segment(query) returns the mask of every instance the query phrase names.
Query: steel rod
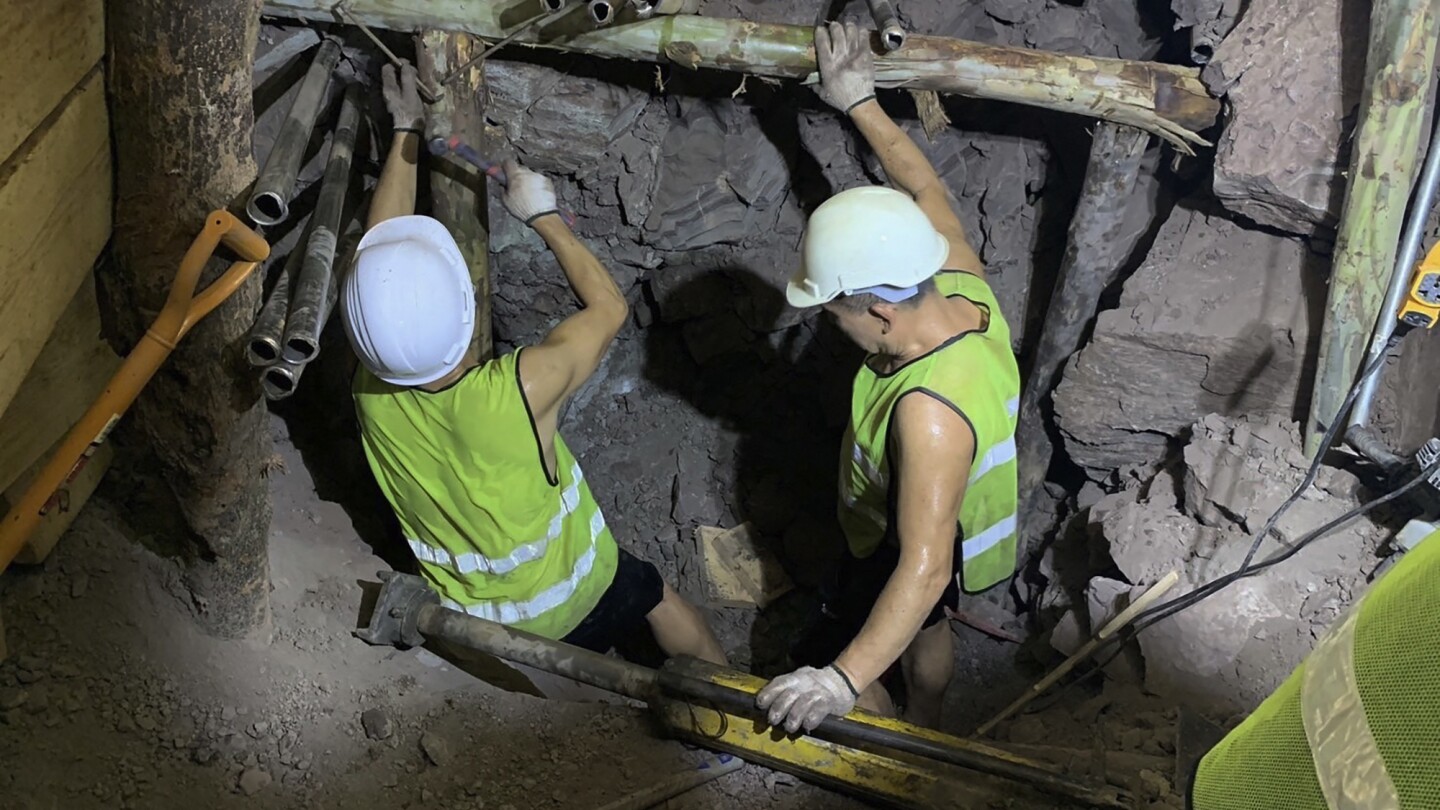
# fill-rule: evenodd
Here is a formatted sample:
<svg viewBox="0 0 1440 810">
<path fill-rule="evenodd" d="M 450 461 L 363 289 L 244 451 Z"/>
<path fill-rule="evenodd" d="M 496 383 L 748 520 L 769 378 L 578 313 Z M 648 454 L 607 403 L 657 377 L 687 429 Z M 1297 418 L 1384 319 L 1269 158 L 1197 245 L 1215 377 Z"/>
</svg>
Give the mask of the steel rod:
<svg viewBox="0 0 1440 810">
<path fill-rule="evenodd" d="M 292 363 L 308 362 L 318 354 L 321 334 L 332 309 L 330 305 L 334 259 L 350 176 L 361 101 L 361 86 L 357 83 L 347 86 L 343 97 L 318 201 L 311 218 L 311 226 L 299 272 L 295 279 L 285 323 L 282 357 Z"/>
<path fill-rule="evenodd" d="M 829 717 L 809 733 L 814 736 L 839 742 L 853 741 L 915 755 L 1027 784 L 1051 794 L 1082 802 L 1092 807 L 1127 808 L 1113 790 L 1094 788 L 1054 772 L 973 750 L 967 741 L 956 739 L 953 745 L 937 740 L 892 730 L 846 717 Z M 674 670 L 661 670 L 658 681 L 660 689 L 671 696 L 682 699 L 692 698 L 709 704 L 713 708 L 738 716 L 753 717 L 759 713 L 753 694 L 721 684 L 688 676 Z"/>
<path fill-rule="evenodd" d="M 341 55 L 341 45 L 331 37 L 322 41 L 293 101 L 285 121 L 260 173 L 246 206 L 247 216 L 260 225 L 271 226 L 284 221 L 289 216 L 289 204 L 304 153 L 323 104 L 330 79 Z"/>
<path fill-rule="evenodd" d="M 657 675 L 655 670 L 492 622 L 481 620 L 458 611 L 432 604 L 420 607 L 416 625 L 421 633 L 489 654 L 639 700 L 647 701 L 653 696 Z"/>
</svg>

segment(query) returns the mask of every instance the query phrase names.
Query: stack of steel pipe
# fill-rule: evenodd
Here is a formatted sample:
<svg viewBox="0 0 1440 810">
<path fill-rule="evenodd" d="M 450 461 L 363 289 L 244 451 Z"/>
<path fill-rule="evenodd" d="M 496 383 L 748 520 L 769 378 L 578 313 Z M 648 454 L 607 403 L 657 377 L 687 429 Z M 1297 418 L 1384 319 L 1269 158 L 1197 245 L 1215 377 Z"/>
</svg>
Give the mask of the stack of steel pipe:
<svg viewBox="0 0 1440 810">
<path fill-rule="evenodd" d="M 360 115 L 361 85 L 351 83 L 344 92 L 317 203 L 303 241 L 289 254 L 251 331 L 247 351 L 249 362 L 260 370 L 262 389 L 269 400 L 280 400 L 294 393 L 306 366 L 318 356 L 321 334 L 338 297 L 338 283 L 333 270 Z M 293 107 L 266 169 L 295 129 L 304 131 L 289 180 L 263 188 L 258 182 L 250 208 L 274 210 L 271 204 L 278 198 L 285 217 L 289 214 L 288 206 L 301 151 L 322 105 L 316 103 L 301 116 Z M 306 92 L 318 82 L 321 96 L 335 65 L 324 50 L 333 40 L 325 41 L 304 80 L 294 106 L 311 105 Z M 282 187 L 285 194 L 266 198 L 257 207 L 256 198 Z M 315 80 L 318 70 L 323 80 Z"/>
</svg>

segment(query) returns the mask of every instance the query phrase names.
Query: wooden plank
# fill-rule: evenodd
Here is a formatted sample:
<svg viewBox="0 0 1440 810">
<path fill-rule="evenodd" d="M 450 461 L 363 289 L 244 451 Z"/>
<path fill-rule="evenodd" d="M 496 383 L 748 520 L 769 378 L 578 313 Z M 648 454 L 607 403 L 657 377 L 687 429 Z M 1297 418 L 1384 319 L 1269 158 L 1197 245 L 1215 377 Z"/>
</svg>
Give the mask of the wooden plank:
<svg viewBox="0 0 1440 810">
<path fill-rule="evenodd" d="M 110 236 L 111 226 L 112 174 L 103 75 L 96 70 L 65 103 L 65 108 L 27 145 L 28 151 L 13 158 L 0 175 L 0 411 L 7 407 L 44 346 L 55 325 Z"/>
<path fill-rule="evenodd" d="M 764 607 L 794 587 L 775 555 L 757 537 L 751 524 L 747 522 L 729 530 L 706 526 L 697 527 L 697 540 L 704 563 L 707 602 L 713 606 L 730 607 Z"/>
<path fill-rule="evenodd" d="M 16 564 L 34 565 L 42 563 L 62 537 L 97 487 L 113 460 L 113 448 L 108 442 L 99 446 L 78 474 L 60 492 L 59 501 L 53 505 L 31 536 L 27 544 L 14 558 Z M 0 503 L 7 512 L 9 505 L 18 501 L 49 455 L 47 451 L 45 458 L 32 467 L 0 496 Z"/>
<path fill-rule="evenodd" d="M 104 21 L 102 0 L 0 0 L 0 64 L 0 119 L 0 164 L 5 161 L 104 55 Z"/>
<path fill-rule="evenodd" d="M 103 389 L 119 365 L 120 359 L 100 337 L 101 326 L 93 276 L 87 276 L 72 299 L 11 403 L 0 416 L 0 491 L 5 490 L 69 430 Z"/>
</svg>

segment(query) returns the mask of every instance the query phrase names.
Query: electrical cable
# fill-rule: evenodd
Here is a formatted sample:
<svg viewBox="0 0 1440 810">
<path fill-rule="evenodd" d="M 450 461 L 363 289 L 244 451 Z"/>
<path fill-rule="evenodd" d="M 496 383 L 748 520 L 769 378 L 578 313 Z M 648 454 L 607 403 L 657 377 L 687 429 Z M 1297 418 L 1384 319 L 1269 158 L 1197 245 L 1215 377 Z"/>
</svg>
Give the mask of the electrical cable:
<svg viewBox="0 0 1440 810">
<path fill-rule="evenodd" d="M 1255 536 L 1240 567 L 1185 593 L 1137 614 L 1127 632 L 1119 633 L 1105 640 L 1095 651 L 1114 645 L 1115 649 L 1107 658 L 1069 681 L 1043 707 L 1026 712 L 1040 711 L 1055 704 L 1061 694 L 1102 671 L 1123 651 L 1124 645 L 1116 643 L 1128 641 L 1149 627 L 1197 604 L 1239 580 L 1254 575 L 1289 559 L 1313 542 L 1343 524 L 1377 507 L 1401 497 L 1425 481 L 1440 468 L 1440 456 L 1401 487 L 1350 510 L 1296 539 L 1290 547 L 1259 563 L 1254 563 L 1255 556 L 1284 513 L 1314 484 L 1326 452 L 1333 446 L 1347 413 L 1358 396 L 1366 379 L 1378 371 L 1393 350 L 1410 330 L 1409 325 L 1402 323 L 1388 339 L 1384 350 L 1376 355 L 1360 372 L 1326 431 L 1301 483 L 1267 519 Z"/>
</svg>

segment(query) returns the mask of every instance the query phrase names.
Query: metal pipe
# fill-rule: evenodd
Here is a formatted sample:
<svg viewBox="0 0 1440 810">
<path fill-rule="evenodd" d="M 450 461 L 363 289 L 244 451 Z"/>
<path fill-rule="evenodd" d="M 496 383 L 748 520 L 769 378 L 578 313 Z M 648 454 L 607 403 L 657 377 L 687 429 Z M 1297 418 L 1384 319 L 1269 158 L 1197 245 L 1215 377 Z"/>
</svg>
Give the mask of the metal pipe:
<svg viewBox="0 0 1440 810">
<path fill-rule="evenodd" d="M 1405 228 L 1396 262 L 1367 353 L 1361 367 L 1365 367 L 1386 349 L 1387 343 L 1396 326 L 1399 310 L 1406 295 L 1414 266 L 1418 260 L 1426 226 L 1440 186 L 1440 119 L 1432 122 L 1431 140 Z M 1374 397 L 1377 391 L 1381 375 L 1375 373 L 1364 380 L 1350 415 L 1349 427 L 1368 426 Z M 1347 441 L 1351 435 L 1347 429 Z"/>
<path fill-rule="evenodd" d="M 280 360 L 286 315 L 289 308 L 291 282 L 304 252 L 298 246 L 286 256 L 273 287 L 250 331 L 247 343 L 247 359 L 252 366 L 259 368 L 267 367 Z"/>
<path fill-rule="evenodd" d="M 893 6 L 890 0 L 867 0 L 875 25 L 879 31 L 882 44 L 887 52 L 894 51 L 902 47 L 906 38 L 906 33 L 899 21 Z"/>
<path fill-rule="evenodd" d="M 583 683 L 646 702 L 654 695 L 657 676 L 655 670 L 612 657 L 558 642 L 493 622 L 486 621 L 434 604 L 428 604 L 419 608 L 415 625 L 423 634 L 530 666 Z"/>
<path fill-rule="evenodd" d="M 546 14 L 553 14 L 565 7 L 567 0 L 540 0 L 541 5 Z"/>
<path fill-rule="evenodd" d="M 271 365 L 263 368 L 260 375 L 261 385 L 264 395 L 268 400 L 275 401 L 287 398 L 297 390 L 300 379 L 308 363 L 301 362 L 297 363 L 282 359 Z"/>
<path fill-rule="evenodd" d="M 1050 794 L 1081 802 L 1089 806 L 1111 808 L 1129 808 L 1112 789 L 1094 788 L 1052 771 L 974 750 L 974 743 L 938 733 L 921 736 L 893 730 L 849 717 L 829 716 L 808 734 L 813 736 L 843 743 L 850 741 L 897 751 L 1028 784 Z M 664 693 L 734 715 L 749 717 L 757 714 L 754 695 L 726 685 L 690 676 L 668 667 L 659 671 L 658 686 Z"/>
<path fill-rule="evenodd" d="M 320 336 L 332 309 L 330 303 L 334 260 L 351 168 L 360 108 L 361 87 L 356 83 L 348 85 L 344 94 L 318 201 L 311 217 L 311 226 L 299 272 L 295 279 L 285 324 L 282 357 L 292 363 L 308 362 L 318 354 Z"/>
<path fill-rule="evenodd" d="M 623 7 L 625 0 L 588 0 L 588 12 L 593 22 L 599 26 L 609 25 L 614 19 L 619 10 Z"/>
<path fill-rule="evenodd" d="M 302 82 L 285 121 L 260 173 L 246 206 L 247 215 L 256 223 L 268 226 L 280 223 L 288 217 L 290 200 L 311 132 L 323 106 L 326 88 L 341 55 L 341 46 L 337 40 L 327 37 L 321 44 Z"/>
</svg>

